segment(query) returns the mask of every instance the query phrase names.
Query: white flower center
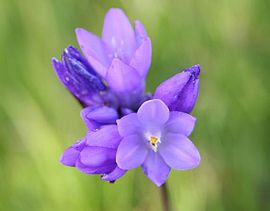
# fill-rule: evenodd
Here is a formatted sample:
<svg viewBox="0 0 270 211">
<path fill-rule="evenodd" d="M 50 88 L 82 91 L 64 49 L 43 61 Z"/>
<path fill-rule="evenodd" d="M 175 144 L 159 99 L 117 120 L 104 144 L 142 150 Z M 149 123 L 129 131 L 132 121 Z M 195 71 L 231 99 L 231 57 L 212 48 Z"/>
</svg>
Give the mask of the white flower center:
<svg viewBox="0 0 270 211">
<path fill-rule="evenodd" d="M 159 144 L 161 143 L 161 141 L 159 137 L 160 136 L 154 135 L 152 135 L 146 134 L 146 138 L 150 147 L 153 151 L 157 152 Z"/>
</svg>

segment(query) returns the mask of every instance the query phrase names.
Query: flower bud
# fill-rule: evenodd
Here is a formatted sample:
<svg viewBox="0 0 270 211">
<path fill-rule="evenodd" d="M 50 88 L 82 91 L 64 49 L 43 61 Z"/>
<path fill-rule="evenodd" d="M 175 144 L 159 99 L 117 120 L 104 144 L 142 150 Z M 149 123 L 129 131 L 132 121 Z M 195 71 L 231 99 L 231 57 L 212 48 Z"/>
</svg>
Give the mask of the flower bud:
<svg viewBox="0 0 270 211">
<path fill-rule="evenodd" d="M 197 99 L 199 88 L 199 83 L 200 65 L 195 65 L 190 68 L 186 69 L 180 73 L 175 75 L 169 79 L 161 83 L 157 88 L 154 95 L 154 98 L 162 100 L 168 107 L 172 111 L 179 111 L 189 113 L 192 111 Z"/>
<path fill-rule="evenodd" d="M 62 55 L 62 61 L 59 61 L 53 57 L 52 62 L 53 66 L 60 80 L 65 86 L 80 102 L 84 106 L 96 105 L 100 105 L 104 104 L 104 98 L 107 92 L 107 88 L 102 80 L 83 57 L 77 49 L 71 46 L 67 47 Z"/>
</svg>

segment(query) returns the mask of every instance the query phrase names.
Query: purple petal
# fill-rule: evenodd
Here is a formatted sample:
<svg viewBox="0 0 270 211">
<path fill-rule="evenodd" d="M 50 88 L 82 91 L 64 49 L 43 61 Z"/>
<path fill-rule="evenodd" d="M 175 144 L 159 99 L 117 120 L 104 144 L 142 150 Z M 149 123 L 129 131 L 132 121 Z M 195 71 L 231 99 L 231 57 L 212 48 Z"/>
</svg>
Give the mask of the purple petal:
<svg viewBox="0 0 270 211">
<path fill-rule="evenodd" d="M 101 39 L 97 36 L 81 28 L 77 28 L 75 32 L 76 32 L 77 39 L 81 49 L 89 62 L 94 69 L 103 77 L 106 75 L 106 72 L 110 62 L 109 58 L 107 57 L 108 53 L 108 52 L 105 45 Z"/>
<path fill-rule="evenodd" d="M 92 167 L 94 166 L 87 166 L 80 162 L 79 158 L 76 163 L 76 168 L 80 170 L 82 172 L 86 174 L 107 174 L 111 172 L 115 169 L 117 165 L 115 163 L 110 165 L 96 166 Z"/>
<path fill-rule="evenodd" d="M 68 166 L 73 166 L 71 167 L 75 166 L 75 164 L 79 156 L 80 152 L 80 151 L 77 150 L 72 147 L 67 148 L 61 156 L 59 160 L 62 164 Z"/>
<path fill-rule="evenodd" d="M 174 112 L 170 112 L 170 116 L 168 121 L 165 125 L 165 128 L 166 132 L 174 133 L 178 133 L 187 136 L 189 136 L 192 132 L 194 128 L 196 122 L 196 118 L 188 114 L 182 112 L 172 111 Z"/>
<path fill-rule="evenodd" d="M 120 111 L 122 116 L 125 116 L 129 114 L 134 113 L 134 111 L 128 108 L 123 107 L 122 106 Z"/>
<path fill-rule="evenodd" d="M 170 133 L 166 135 L 166 136 L 162 138 L 161 142 L 162 142 L 159 147 L 159 152 L 162 157 L 167 164 L 172 168 L 179 170 L 185 170 L 194 168 L 198 166 L 200 162 L 200 155 L 197 149 L 194 145 L 189 139 L 184 136 L 179 134 Z"/>
<path fill-rule="evenodd" d="M 137 88 L 140 83 L 141 79 L 137 73 L 136 70 L 122 62 L 122 61 L 118 59 L 114 59 L 107 74 L 106 79 L 106 80 L 108 84 L 114 91 L 119 92 L 132 91 Z"/>
<path fill-rule="evenodd" d="M 60 80 L 65 86 L 80 102 L 84 106 L 94 106 L 98 105 L 103 104 L 108 91 L 105 85 L 102 80 L 88 63 L 84 57 L 80 53 L 76 48 L 70 46 L 66 48 L 62 55 L 62 62 L 57 61 L 54 57 L 52 60 L 52 64 Z M 102 95 L 99 93 L 105 93 Z"/>
<path fill-rule="evenodd" d="M 91 131 L 95 131 L 99 129 L 101 129 L 99 128 L 103 125 L 99 123 L 94 121 L 94 120 L 89 119 L 88 121 L 88 119 L 84 119 L 85 124 L 88 130 Z"/>
<path fill-rule="evenodd" d="M 124 63 L 118 59 L 114 59 L 107 73 L 106 80 L 108 84 L 111 88 L 116 94 L 117 95 L 122 106 L 126 106 L 127 107 L 132 108 L 134 104 L 138 104 L 140 102 L 142 95 L 143 97 L 144 86 L 144 82 L 136 71 L 136 70 L 129 66 Z"/>
<path fill-rule="evenodd" d="M 85 145 L 85 139 L 82 139 L 78 141 L 70 147 L 65 150 L 61 156 L 59 160 L 63 165 L 74 167 L 78 158 L 79 158 L 80 152 L 83 148 Z"/>
<path fill-rule="evenodd" d="M 112 166 L 116 163 L 115 162 L 116 150 L 108 149 L 110 148 L 98 147 L 86 147 L 81 151 L 79 161 L 80 159 L 80 163 L 88 167 L 97 168 L 101 168 L 101 169 Z"/>
<path fill-rule="evenodd" d="M 147 147 L 144 143 L 141 137 L 140 137 L 136 135 L 131 135 L 124 138 L 123 139 L 120 144 L 117 151 L 116 158 L 117 165 L 122 169 L 127 170 L 138 167 L 139 166 L 143 163 L 147 155 L 148 151 Z"/>
<path fill-rule="evenodd" d="M 95 120 L 97 122 L 104 124 L 110 124 L 115 123 L 118 118 L 118 114 L 116 110 L 114 108 L 106 107 L 108 106 L 103 106 L 88 113 L 87 118 Z"/>
<path fill-rule="evenodd" d="M 152 49 L 151 42 L 150 38 L 146 38 L 135 52 L 131 60 L 130 65 L 132 67 L 137 70 L 141 77 L 145 77 L 146 76 L 151 64 L 152 56 Z"/>
<path fill-rule="evenodd" d="M 106 87 L 101 78 L 89 64 L 87 61 L 75 47 L 71 46 L 67 47 L 69 48 L 66 48 L 62 55 L 62 61 L 63 63 L 69 71 L 71 73 L 73 73 L 73 75 L 81 78 L 85 80 L 81 80 L 79 81 L 83 82 L 87 83 L 87 86 L 93 90 L 98 91 L 106 91 Z"/>
<path fill-rule="evenodd" d="M 156 99 L 152 100 L 150 100 L 143 103 L 139 109 L 137 113 L 139 121 L 145 125 L 147 126 L 156 125 L 161 125 L 165 123 L 169 118 L 169 110 L 165 103 L 160 100 Z"/>
<path fill-rule="evenodd" d="M 77 79 L 70 73 L 64 65 L 55 58 L 52 59 L 52 64 L 57 75 L 59 79 L 66 88 L 81 102 L 83 102 L 83 104 L 91 104 L 91 97 L 88 96 L 89 91 L 85 86 L 85 84 L 79 83 Z M 87 95 L 83 94 L 86 93 Z"/>
<path fill-rule="evenodd" d="M 200 72 L 200 65 L 194 65 L 193 67 L 189 68 L 165 81 L 158 86 L 154 94 L 154 98 L 163 100 L 166 104 L 169 107 L 170 111 L 179 111 L 187 113 L 191 112 L 196 102 L 198 94 L 199 86 L 199 79 L 198 79 Z"/>
<path fill-rule="evenodd" d="M 105 106 L 101 106 L 103 107 L 88 107 L 84 108 L 81 112 L 81 116 L 85 123 L 88 129 L 92 130 L 97 128 L 98 127 L 103 124 L 111 124 L 115 123 L 118 118 L 118 114 L 116 110 L 113 108 Z"/>
<path fill-rule="evenodd" d="M 120 9 L 115 8 L 111 8 L 107 13 L 105 17 L 102 35 L 102 39 L 110 48 L 112 54 L 111 56 L 115 58 L 119 58 L 125 62 L 129 62 L 136 48 L 136 43 L 135 34 L 131 24 L 130 23 L 124 12 Z"/>
<path fill-rule="evenodd" d="M 81 163 L 79 159 L 78 159 L 76 163 L 76 168 L 80 170 L 82 172 L 88 174 L 94 174 L 96 170 L 96 168 L 90 167 L 88 167 Z"/>
<path fill-rule="evenodd" d="M 148 36 L 146 31 L 142 23 L 138 20 L 136 20 L 135 23 L 135 32 L 137 44 L 138 48 Z"/>
<path fill-rule="evenodd" d="M 103 180 L 104 180 L 108 181 L 113 182 L 123 176 L 126 172 L 126 170 L 123 170 L 118 167 L 116 167 L 113 171 L 108 174 L 103 175 L 101 178 Z"/>
<path fill-rule="evenodd" d="M 122 119 L 117 120 L 117 123 L 119 134 L 123 137 L 130 135 L 135 134 L 139 132 L 141 128 L 141 126 L 136 113 L 131 113 L 133 114 L 130 114 L 121 118 Z"/>
<path fill-rule="evenodd" d="M 117 148 L 121 140 L 121 138 L 118 132 L 117 126 L 115 125 L 107 125 L 105 126 L 104 126 L 100 129 L 94 132 L 95 131 L 92 131 L 88 132 L 87 137 L 87 143 L 85 143 L 89 146 L 98 147 L 102 147 L 114 149 L 118 149 Z"/>
<path fill-rule="evenodd" d="M 83 120 L 86 126 L 89 131 L 94 131 L 100 128 L 101 126 L 101 124 L 96 122 L 95 120 L 88 118 L 88 114 L 95 110 L 95 109 L 99 109 L 101 107 L 94 107 L 91 106 L 87 107 L 80 111 L 82 112 L 80 113 Z"/>
<path fill-rule="evenodd" d="M 146 176 L 152 181 L 159 187 L 163 184 L 165 183 L 170 171 L 170 167 L 167 165 L 159 154 L 151 150 L 146 158 L 146 159 L 143 164 L 142 168 Z"/>
</svg>

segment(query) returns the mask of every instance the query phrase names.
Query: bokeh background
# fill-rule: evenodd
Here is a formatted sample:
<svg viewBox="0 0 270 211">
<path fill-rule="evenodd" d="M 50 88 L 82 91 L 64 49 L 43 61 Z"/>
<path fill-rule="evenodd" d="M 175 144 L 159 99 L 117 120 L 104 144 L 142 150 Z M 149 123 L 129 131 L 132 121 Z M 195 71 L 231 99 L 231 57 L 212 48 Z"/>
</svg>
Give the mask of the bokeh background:
<svg viewBox="0 0 270 211">
<path fill-rule="evenodd" d="M 197 63 L 202 66 L 200 95 L 193 114 L 198 118 L 197 126 L 191 138 L 200 150 L 202 157 L 201 165 L 197 169 L 190 171 L 171 171 L 168 183 L 173 209 L 183 211 L 270 210 L 270 142 L 269 138 L 270 100 L 270 68 L 270 0 L 219 0 L 215 1 L 203 0 L 136 0 L 132 1 L 50 0 L 0 0 L 0 210 L 28 210 L 71 210 L 108 210 L 112 211 L 127 210 L 161 210 L 159 194 L 159 190 L 145 177 L 140 169 L 132 170 L 113 185 L 100 180 L 98 176 L 85 175 L 74 169 L 60 165 L 58 159 L 63 150 L 80 137 L 84 136 L 86 129 L 79 115 L 80 106 L 59 82 L 51 66 L 51 57 L 55 56 L 59 58 L 62 51 L 69 43 L 78 47 L 73 29 L 82 27 L 101 35 L 104 14 L 111 7 L 120 7 L 125 11 L 131 20 L 140 19 L 147 29 L 153 43 L 153 61 L 147 81 L 147 91 L 153 91 L 160 82 L 185 68 Z"/>
</svg>

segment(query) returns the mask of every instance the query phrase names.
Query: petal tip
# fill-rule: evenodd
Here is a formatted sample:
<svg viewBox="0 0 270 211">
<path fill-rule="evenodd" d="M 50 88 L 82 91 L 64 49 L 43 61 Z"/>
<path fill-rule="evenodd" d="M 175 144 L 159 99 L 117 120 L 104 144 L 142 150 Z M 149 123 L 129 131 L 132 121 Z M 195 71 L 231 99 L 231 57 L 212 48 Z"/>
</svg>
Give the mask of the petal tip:
<svg viewBox="0 0 270 211">
<path fill-rule="evenodd" d="M 63 154 L 59 157 L 58 161 L 59 159 L 59 162 L 63 164 Z"/>
<path fill-rule="evenodd" d="M 66 161 L 64 153 L 63 153 L 58 160 L 61 164 L 67 166 L 72 167 L 76 166 L 72 164 L 71 163 Z"/>
<path fill-rule="evenodd" d="M 201 162 L 201 156 L 198 150 L 198 156 L 195 162 L 195 167 L 197 167 Z"/>
<path fill-rule="evenodd" d="M 55 72 L 58 76 L 59 78 L 62 71 L 63 73 L 64 67 L 61 61 L 60 61 L 54 57 L 51 59 L 52 65 L 53 67 Z"/>
<path fill-rule="evenodd" d="M 134 23 L 136 25 L 141 25 L 142 24 L 140 20 L 135 20 Z"/>
<path fill-rule="evenodd" d="M 111 14 L 113 15 L 122 14 L 120 15 L 125 14 L 123 10 L 120 8 L 110 8 L 106 14 L 106 15 Z"/>
<path fill-rule="evenodd" d="M 75 33 L 77 34 L 82 32 L 86 30 L 82 28 L 75 28 Z"/>
<path fill-rule="evenodd" d="M 78 41 L 84 38 L 85 34 L 89 32 L 88 31 L 82 28 L 76 28 L 75 31 L 76 36 Z M 79 43 L 80 45 L 80 42 Z"/>
<path fill-rule="evenodd" d="M 66 54 L 72 54 L 80 52 L 78 50 L 78 48 L 77 50 L 74 46 L 73 47 L 70 43 L 67 48 L 65 48 L 64 52 L 68 53 Z"/>
<path fill-rule="evenodd" d="M 197 155 L 193 157 L 194 161 L 193 159 L 193 164 L 189 167 L 191 168 L 187 168 L 186 170 L 190 170 L 195 168 L 198 167 L 201 161 L 201 157 L 199 152 L 197 149 Z"/>
<path fill-rule="evenodd" d="M 135 20 L 134 25 L 134 27 L 137 32 L 138 33 L 144 37 L 147 37 L 147 34 L 144 26 L 140 20 Z"/>
<path fill-rule="evenodd" d="M 57 64 L 60 63 L 58 59 L 54 57 L 52 57 L 51 60 L 53 66 L 59 65 Z"/>
<path fill-rule="evenodd" d="M 196 79 L 198 79 L 200 74 L 200 66 L 201 65 L 198 64 L 194 65 L 191 67 L 183 71 L 188 72 L 192 75 L 190 76 L 192 76 Z"/>
<path fill-rule="evenodd" d="M 139 111 L 141 107 L 142 108 L 144 106 L 152 104 L 155 105 L 153 104 L 158 104 L 164 108 L 165 109 L 166 107 L 166 110 L 169 114 L 169 109 L 167 105 L 160 99 L 150 99 L 152 100 L 145 101 L 141 106 L 139 109 Z"/>
</svg>

